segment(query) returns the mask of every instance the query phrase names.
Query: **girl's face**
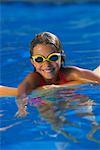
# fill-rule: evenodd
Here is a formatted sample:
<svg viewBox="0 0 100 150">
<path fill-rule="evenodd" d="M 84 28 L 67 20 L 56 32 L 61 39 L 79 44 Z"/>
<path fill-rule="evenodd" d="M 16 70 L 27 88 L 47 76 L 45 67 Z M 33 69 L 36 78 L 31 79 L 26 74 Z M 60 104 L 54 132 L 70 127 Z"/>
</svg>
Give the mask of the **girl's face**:
<svg viewBox="0 0 100 150">
<path fill-rule="evenodd" d="M 61 66 L 61 57 L 58 57 L 60 58 L 56 61 L 52 62 L 47 61 L 47 60 L 41 63 L 39 63 L 35 61 L 34 62 L 31 58 L 31 63 L 33 64 L 36 69 L 36 71 L 40 73 L 45 79 L 52 79 L 56 78 L 59 70 Z M 55 47 L 56 46 L 54 46 L 50 44 L 45 45 L 47 44 L 39 44 L 35 46 L 33 50 L 33 56 L 40 55 L 44 56 L 46 59 L 50 54 L 54 53 L 58 53 Z"/>
</svg>

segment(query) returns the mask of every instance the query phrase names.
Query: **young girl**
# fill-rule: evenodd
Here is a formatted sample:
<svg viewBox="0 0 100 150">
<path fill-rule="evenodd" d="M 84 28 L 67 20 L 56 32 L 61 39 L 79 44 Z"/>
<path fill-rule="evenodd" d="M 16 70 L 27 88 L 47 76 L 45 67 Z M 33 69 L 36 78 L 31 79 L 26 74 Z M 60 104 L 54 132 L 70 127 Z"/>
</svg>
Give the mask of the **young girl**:
<svg viewBox="0 0 100 150">
<path fill-rule="evenodd" d="M 48 85 L 54 84 L 59 85 L 63 84 L 70 85 L 77 83 L 82 83 L 93 82 L 100 83 L 100 77 L 96 75 L 96 74 L 89 70 L 83 69 L 77 67 L 71 66 L 72 67 L 66 66 L 68 67 L 63 67 L 64 61 L 64 57 L 65 55 L 60 42 L 58 38 L 54 35 L 48 32 L 44 32 L 39 34 L 32 40 L 30 48 L 30 60 L 32 64 L 35 68 L 35 71 L 29 74 L 19 86 L 18 89 L 18 96 L 26 95 L 31 92 L 31 91 L 37 87 L 39 87 L 44 85 Z"/>
<path fill-rule="evenodd" d="M 34 89 L 38 87 L 40 87 L 44 85 L 53 85 L 51 84 L 57 85 L 66 84 L 67 86 L 70 85 L 80 84 L 85 83 L 92 82 L 96 83 L 100 83 L 100 76 L 97 75 L 92 71 L 86 69 L 78 68 L 80 67 L 70 66 L 64 67 L 65 55 L 60 41 L 58 38 L 58 37 L 51 33 L 47 32 L 45 32 L 38 34 L 32 41 L 30 47 L 30 60 L 35 69 L 35 71 L 31 73 L 29 73 L 19 86 L 17 91 L 15 91 L 15 94 L 17 94 L 18 102 L 19 113 L 23 115 L 27 112 L 26 111 L 25 106 L 27 102 L 26 100 L 26 96 Z"/>
</svg>

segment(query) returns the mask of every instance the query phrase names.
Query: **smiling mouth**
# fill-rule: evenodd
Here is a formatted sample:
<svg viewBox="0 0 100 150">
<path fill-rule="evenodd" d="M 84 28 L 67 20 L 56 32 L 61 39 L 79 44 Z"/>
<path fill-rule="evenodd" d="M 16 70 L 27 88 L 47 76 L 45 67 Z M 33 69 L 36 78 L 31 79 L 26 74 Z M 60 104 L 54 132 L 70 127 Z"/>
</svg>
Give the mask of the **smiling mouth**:
<svg viewBox="0 0 100 150">
<path fill-rule="evenodd" d="M 50 73 L 54 71 L 53 67 L 51 70 L 51 68 L 47 68 L 42 71 L 45 71 L 46 73 Z"/>
</svg>

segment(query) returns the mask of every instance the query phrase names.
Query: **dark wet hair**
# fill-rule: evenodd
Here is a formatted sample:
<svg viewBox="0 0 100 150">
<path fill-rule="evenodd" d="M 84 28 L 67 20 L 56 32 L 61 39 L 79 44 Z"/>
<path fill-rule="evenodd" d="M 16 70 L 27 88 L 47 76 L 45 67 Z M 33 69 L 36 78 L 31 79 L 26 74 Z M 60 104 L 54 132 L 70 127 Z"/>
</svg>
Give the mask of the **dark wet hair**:
<svg viewBox="0 0 100 150">
<path fill-rule="evenodd" d="M 64 59 L 64 53 L 61 42 L 60 41 L 58 37 L 53 34 L 49 32 L 44 32 L 37 34 L 33 40 L 31 41 L 30 48 L 30 59 L 33 54 L 33 50 L 36 45 L 44 43 L 45 44 L 50 44 L 54 46 L 55 46 L 56 50 L 62 54 L 62 62 L 66 61 Z"/>
</svg>

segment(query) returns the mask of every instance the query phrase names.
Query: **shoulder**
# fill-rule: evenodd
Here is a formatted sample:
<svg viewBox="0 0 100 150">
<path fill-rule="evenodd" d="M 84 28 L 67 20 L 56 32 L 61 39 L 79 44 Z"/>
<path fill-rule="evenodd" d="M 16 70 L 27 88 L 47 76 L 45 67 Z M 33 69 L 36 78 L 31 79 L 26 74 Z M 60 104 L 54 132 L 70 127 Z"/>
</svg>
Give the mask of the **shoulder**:
<svg viewBox="0 0 100 150">
<path fill-rule="evenodd" d="M 34 81 L 38 82 L 38 81 L 42 80 L 43 77 L 37 72 L 32 72 L 28 74 L 25 79 L 27 80 Z"/>
<path fill-rule="evenodd" d="M 84 69 L 74 66 L 68 66 L 63 68 L 62 67 L 62 72 L 67 73 L 72 73 L 70 74 L 74 73 L 78 73 L 84 70 Z"/>
<path fill-rule="evenodd" d="M 32 72 L 28 74 L 21 83 L 20 85 L 24 85 L 23 86 L 27 85 L 32 87 L 33 88 L 37 87 L 41 84 L 40 83 L 43 79 L 41 75 L 39 73 L 35 72 Z"/>
<path fill-rule="evenodd" d="M 19 85 L 18 88 L 18 94 L 19 96 L 28 94 L 29 93 L 34 89 L 40 86 L 40 81 L 41 83 L 42 77 L 36 72 L 31 72 L 33 73 L 29 73 Z"/>
<path fill-rule="evenodd" d="M 75 80 L 79 78 L 81 74 L 86 70 L 79 67 L 73 66 L 68 66 L 64 68 L 63 67 L 62 71 L 64 75 L 67 79 L 68 80 Z"/>
<path fill-rule="evenodd" d="M 32 78 L 34 77 L 37 77 L 42 76 L 37 72 L 31 72 L 26 76 Z"/>
<path fill-rule="evenodd" d="M 67 68 L 63 69 L 64 76 L 65 76 L 67 80 L 72 81 L 81 81 L 87 83 L 91 82 L 100 83 L 100 76 L 91 70 L 81 68 L 73 66 L 69 66 L 71 67 L 65 67 Z"/>
</svg>

